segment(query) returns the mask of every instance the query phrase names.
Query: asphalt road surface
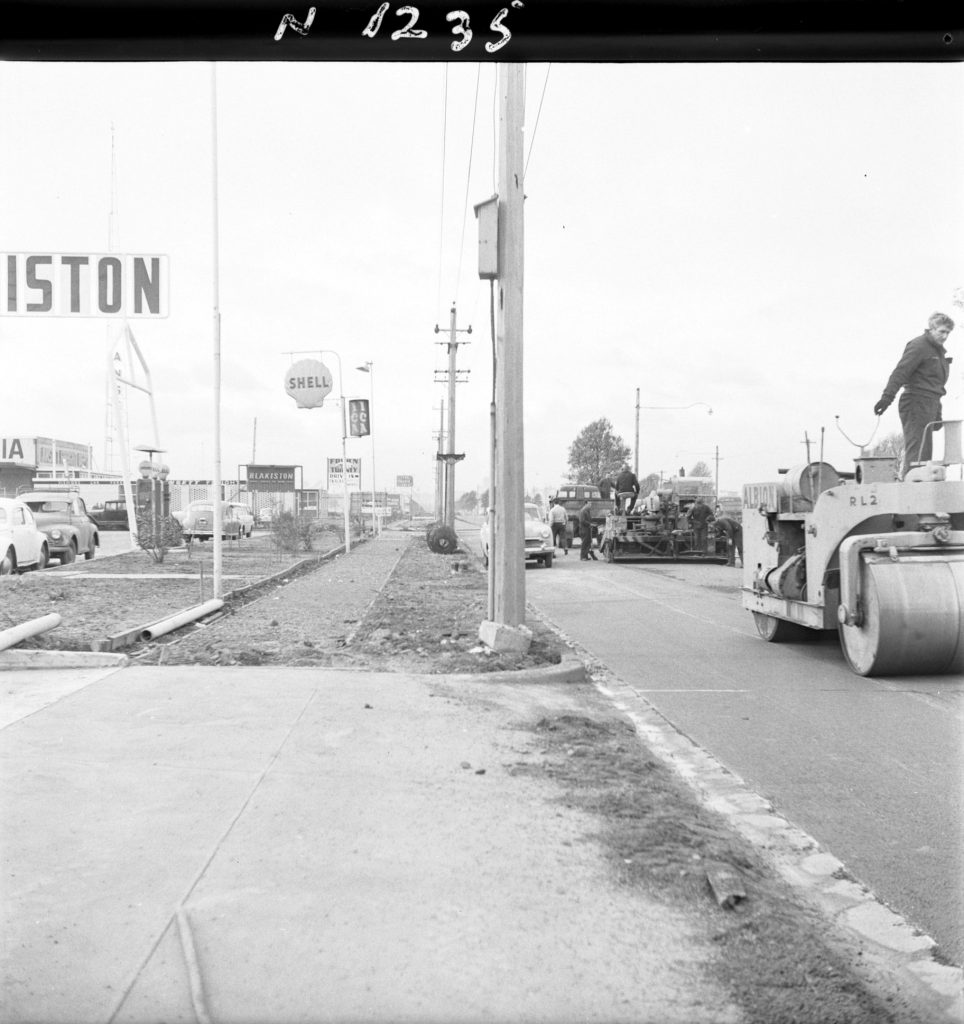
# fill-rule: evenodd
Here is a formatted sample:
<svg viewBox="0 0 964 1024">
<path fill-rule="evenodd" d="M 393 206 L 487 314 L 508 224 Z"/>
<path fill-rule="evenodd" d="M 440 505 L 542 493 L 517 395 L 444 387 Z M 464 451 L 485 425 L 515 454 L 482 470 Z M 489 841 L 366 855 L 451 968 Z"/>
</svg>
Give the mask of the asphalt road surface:
<svg viewBox="0 0 964 1024">
<path fill-rule="evenodd" d="M 964 775 L 964 680 L 946 676 L 859 677 L 848 669 L 834 633 L 817 634 L 812 642 L 770 645 L 758 637 L 751 615 L 740 604 L 741 569 L 704 564 L 580 561 L 577 546 L 565 558 L 559 551 L 552 569 L 528 568 L 525 575 L 527 600 L 657 708 L 666 718 L 769 801 L 779 813 L 812 836 L 897 913 L 936 940 L 943 955 L 959 966 L 964 960 L 964 848 L 962 841 L 962 779 Z"/>
</svg>

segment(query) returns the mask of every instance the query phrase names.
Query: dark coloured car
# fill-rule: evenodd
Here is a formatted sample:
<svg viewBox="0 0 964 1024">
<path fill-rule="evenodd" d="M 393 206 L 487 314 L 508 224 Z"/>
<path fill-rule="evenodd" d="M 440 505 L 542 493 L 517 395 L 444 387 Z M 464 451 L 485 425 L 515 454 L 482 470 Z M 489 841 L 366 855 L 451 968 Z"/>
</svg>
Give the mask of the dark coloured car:
<svg viewBox="0 0 964 1024">
<path fill-rule="evenodd" d="M 77 493 L 52 491 L 33 491 L 18 495 L 18 499 L 29 507 L 39 528 L 47 537 L 50 557 L 59 559 L 62 565 L 71 563 L 81 554 L 88 560 L 94 558 L 100 542 L 97 524 L 89 514 L 83 499 Z"/>
</svg>

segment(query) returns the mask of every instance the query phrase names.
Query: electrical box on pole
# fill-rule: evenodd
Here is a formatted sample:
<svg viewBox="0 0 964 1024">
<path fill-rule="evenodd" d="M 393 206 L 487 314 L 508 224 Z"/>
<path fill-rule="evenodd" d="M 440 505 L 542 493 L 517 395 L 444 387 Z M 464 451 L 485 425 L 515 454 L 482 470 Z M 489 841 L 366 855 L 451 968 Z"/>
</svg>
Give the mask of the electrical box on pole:
<svg viewBox="0 0 964 1024">
<path fill-rule="evenodd" d="M 478 276 L 482 279 L 497 280 L 499 269 L 498 242 L 498 196 L 496 195 L 473 207 L 478 221 L 478 232 L 479 236 L 478 247 Z"/>
</svg>

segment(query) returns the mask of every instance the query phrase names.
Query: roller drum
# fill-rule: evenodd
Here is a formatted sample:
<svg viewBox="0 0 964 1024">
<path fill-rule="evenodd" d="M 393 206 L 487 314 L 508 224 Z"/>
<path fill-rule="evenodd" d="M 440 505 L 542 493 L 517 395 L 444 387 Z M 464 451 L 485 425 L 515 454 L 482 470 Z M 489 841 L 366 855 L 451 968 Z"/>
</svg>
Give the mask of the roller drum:
<svg viewBox="0 0 964 1024">
<path fill-rule="evenodd" d="M 957 554 L 946 557 L 903 558 L 897 561 L 873 556 L 863 558 L 860 566 L 863 621 L 860 626 L 839 625 L 841 647 L 853 671 L 864 676 L 939 674 L 964 671 L 964 557 Z"/>
</svg>

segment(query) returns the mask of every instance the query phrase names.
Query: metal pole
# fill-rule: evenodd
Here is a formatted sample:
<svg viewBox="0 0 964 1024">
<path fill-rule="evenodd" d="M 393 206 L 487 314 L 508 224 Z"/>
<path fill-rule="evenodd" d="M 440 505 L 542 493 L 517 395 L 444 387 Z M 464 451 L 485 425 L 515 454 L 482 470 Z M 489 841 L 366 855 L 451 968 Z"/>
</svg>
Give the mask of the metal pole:
<svg viewBox="0 0 964 1024">
<path fill-rule="evenodd" d="M 339 353 L 333 350 L 327 350 L 321 349 L 319 355 L 331 354 L 335 356 L 338 363 L 339 383 L 339 390 L 341 405 L 342 435 L 342 467 L 343 487 L 345 546 L 345 554 L 350 553 L 351 548 L 350 525 L 350 509 L 347 474 L 348 475 L 346 444 L 347 432 L 346 403 L 344 394 L 342 365 Z"/>
<path fill-rule="evenodd" d="M 213 243 L 214 397 L 214 436 L 213 509 L 214 513 L 213 534 L 213 596 L 216 600 L 222 596 L 222 520 L 220 418 L 221 390 L 221 352 L 219 298 L 219 229 L 218 206 L 218 147 L 216 62 L 211 63 L 212 129 Z"/>
<path fill-rule="evenodd" d="M 436 481 L 435 522 L 442 523 L 444 515 L 443 496 L 443 472 L 444 462 L 437 457 L 436 464 Z M 444 454 L 444 416 L 445 404 L 443 398 L 440 409 L 440 421 L 438 437 L 437 455 Z"/>
<path fill-rule="evenodd" d="M 348 481 L 347 476 L 346 429 L 346 406 L 344 394 L 342 392 L 341 399 L 342 429 L 342 464 L 345 542 L 345 554 L 350 553 L 351 547 Z M 339 366 L 339 375 L 341 371 Z"/>
<path fill-rule="evenodd" d="M 634 472 L 638 479 L 639 469 L 639 425 L 640 403 L 640 390 L 637 386 L 636 393 L 635 420 L 635 439 Z"/>
<path fill-rule="evenodd" d="M 372 475 L 372 536 L 376 536 L 378 532 L 378 521 L 375 508 L 376 494 L 375 446 L 373 420 L 374 392 L 374 371 L 372 362 L 367 362 L 370 376 L 369 430 L 371 443 Z"/>
</svg>

